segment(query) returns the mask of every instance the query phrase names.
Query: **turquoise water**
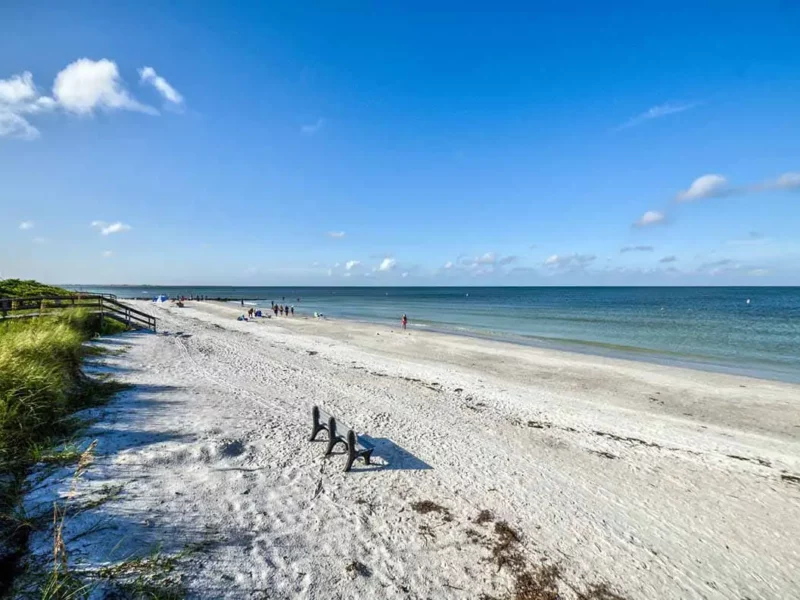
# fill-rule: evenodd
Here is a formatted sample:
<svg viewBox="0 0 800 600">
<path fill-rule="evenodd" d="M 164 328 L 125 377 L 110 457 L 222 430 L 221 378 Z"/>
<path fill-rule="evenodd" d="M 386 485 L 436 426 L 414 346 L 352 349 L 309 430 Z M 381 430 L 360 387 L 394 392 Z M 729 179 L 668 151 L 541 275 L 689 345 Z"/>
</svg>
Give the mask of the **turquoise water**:
<svg viewBox="0 0 800 600">
<path fill-rule="evenodd" d="M 398 325 L 402 313 L 408 314 L 410 327 L 507 340 L 512 342 L 588 352 L 800 382 L 800 288 L 737 287 L 679 288 L 592 288 L 580 287 L 558 288 L 459 288 L 449 287 L 401 288 L 159 287 L 122 287 L 80 286 L 83 290 L 117 294 L 121 297 L 152 297 L 162 293 L 172 296 L 203 294 L 207 296 L 242 299 L 249 303 L 269 306 L 270 300 L 295 305 L 298 314 L 324 313 L 329 316 Z"/>
</svg>

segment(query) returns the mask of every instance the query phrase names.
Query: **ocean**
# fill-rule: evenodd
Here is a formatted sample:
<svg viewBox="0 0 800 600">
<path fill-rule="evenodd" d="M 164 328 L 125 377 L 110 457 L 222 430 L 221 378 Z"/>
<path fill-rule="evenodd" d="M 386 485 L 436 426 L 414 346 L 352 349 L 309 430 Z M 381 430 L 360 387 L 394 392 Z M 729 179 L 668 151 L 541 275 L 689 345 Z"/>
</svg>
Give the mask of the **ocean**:
<svg viewBox="0 0 800 600">
<path fill-rule="evenodd" d="M 194 295 L 243 300 L 249 305 L 269 306 L 271 301 L 295 305 L 298 315 L 320 312 L 331 317 L 397 325 L 403 313 L 408 315 L 409 327 L 527 344 L 790 381 L 800 382 L 800 287 L 374 287 L 308 287 L 66 286 L 72 289 L 116 294 L 119 298 Z"/>
</svg>

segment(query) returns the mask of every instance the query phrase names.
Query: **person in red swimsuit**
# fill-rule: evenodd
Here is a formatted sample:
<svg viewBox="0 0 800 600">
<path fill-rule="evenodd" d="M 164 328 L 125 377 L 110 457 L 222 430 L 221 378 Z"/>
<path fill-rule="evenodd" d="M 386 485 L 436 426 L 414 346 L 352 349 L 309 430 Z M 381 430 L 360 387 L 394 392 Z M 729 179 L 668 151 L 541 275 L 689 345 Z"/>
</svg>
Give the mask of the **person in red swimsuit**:
<svg viewBox="0 0 800 600">
<path fill-rule="evenodd" d="M 402 319 L 402 326 L 403 330 L 406 330 L 407 326 L 407 318 L 406 314 L 403 314 Z"/>
</svg>

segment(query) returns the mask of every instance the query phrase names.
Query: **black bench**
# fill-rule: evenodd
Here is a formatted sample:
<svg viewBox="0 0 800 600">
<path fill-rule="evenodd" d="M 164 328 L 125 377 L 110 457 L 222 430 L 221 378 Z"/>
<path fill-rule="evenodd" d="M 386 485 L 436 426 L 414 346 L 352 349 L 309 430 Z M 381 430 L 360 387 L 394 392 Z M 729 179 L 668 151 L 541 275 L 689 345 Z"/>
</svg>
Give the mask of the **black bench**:
<svg viewBox="0 0 800 600">
<path fill-rule="evenodd" d="M 364 459 L 365 464 L 369 465 L 374 446 L 356 434 L 352 428 L 346 428 L 347 432 L 344 436 L 340 434 L 335 417 L 320 410 L 318 406 L 313 406 L 312 411 L 312 432 L 309 440 L 313 442 L 321 431 L 328 431 L 328 444 L 326 449 L 325 456 L 330 455 L 337 444 L 344 444 L 347 451 L 348 456 L 344 472 L 350 471 L 355 460 L 360 457 Z"/>
</svg>

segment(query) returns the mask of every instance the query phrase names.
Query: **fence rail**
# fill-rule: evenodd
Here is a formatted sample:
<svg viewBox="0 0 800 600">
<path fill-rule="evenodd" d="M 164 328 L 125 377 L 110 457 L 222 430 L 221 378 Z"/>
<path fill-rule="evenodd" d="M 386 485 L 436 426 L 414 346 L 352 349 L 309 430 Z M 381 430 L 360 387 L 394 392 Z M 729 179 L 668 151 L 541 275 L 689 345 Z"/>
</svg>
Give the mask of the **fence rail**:
<svg viewBox="0 0 800 600">
<path fill-rule="evenodd" d="M 157 318 L 133 308 L 117 300 L 116 296 L 109 294 L 77 294 L 68 296 L 43 296 L 19 298 L 0 298 L 0 321 L 8 319 L 25 318 L 31 318 L 56 314 L 65 309 L 82 307 L 100 315 L 101 320 L 107 317 L 123 323 L 132 328 L 157 330 Z"/>
</svg>

